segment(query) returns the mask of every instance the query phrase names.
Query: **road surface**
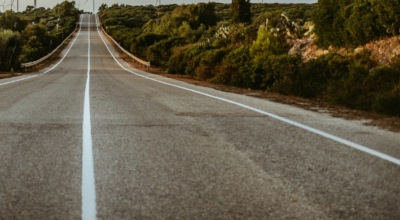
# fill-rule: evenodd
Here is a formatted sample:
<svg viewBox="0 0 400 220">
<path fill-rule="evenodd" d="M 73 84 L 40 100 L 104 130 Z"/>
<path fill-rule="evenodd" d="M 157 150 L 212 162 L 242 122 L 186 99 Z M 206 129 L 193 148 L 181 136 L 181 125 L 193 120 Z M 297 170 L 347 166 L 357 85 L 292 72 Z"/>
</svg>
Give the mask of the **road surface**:
<svg viewBox="0 0 400 220">
<path fill-rule="evenodd" d="M 151 74 L 134 68 L 118 57 L 118 53 L 98 29 L 95 15 L 83 15 L 81 29 L 62 53 L 63 59 L 38 72 L 0 81 L 0 219 L 358 219 L 400 219 L 400 134 L 366 126 L 358 121 L 348 121 L 327 115 L 255 98 L 197 86 Z"/>
</svg>

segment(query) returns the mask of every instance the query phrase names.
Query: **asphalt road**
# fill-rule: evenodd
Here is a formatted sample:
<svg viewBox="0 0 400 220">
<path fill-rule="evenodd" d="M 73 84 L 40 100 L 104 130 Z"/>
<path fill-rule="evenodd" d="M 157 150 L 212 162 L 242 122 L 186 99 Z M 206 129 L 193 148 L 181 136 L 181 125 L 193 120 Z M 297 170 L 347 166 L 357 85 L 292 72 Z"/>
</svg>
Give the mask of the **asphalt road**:
<svg viewBox="0 0 400 220">
<path fill-rule="evenodd" d="M 400 219 L 400 134 L 362 125 L 361 121 L 350 121 L 277 103 L 237 94 L 233 94 L 197 86 L 151 74 L 134 68 L 118 57 L 118 53 L 98 30 L 95 16 L 84 15 L 81 29 L 62 53 L 64 59 L 39 72 L 0 81 L 0 219 L 82 219 L 144 219 L 375 219 Z"/>
</svg>

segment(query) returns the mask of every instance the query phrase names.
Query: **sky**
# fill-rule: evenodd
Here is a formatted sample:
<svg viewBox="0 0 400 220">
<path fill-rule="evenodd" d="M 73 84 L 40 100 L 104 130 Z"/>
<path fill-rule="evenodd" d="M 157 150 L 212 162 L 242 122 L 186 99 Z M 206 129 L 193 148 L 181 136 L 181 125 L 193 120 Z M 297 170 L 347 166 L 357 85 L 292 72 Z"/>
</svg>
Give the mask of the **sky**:
<svg viewBox="0 0 400 220">
<path fill-rule="evenodd" d="M 109 5 L 109 6 L 115 3 L 121 3 L 131 5 L 144 5 L 155 4 L 157 0 L 90 0 L 85 4 L 86 0 L 74 0 L 78 4 L 80 1 L 80 8 L 86 11 L 92 11 L 93 5 L 93 1 L 95 1 L 96 11 L 103 2 Z M 202 2 L 208 2 L 208 0 L 161 0 L 163 4 L 181 4 L 185 3 L 186 4 Z M 314 3 L 318 0 L 264 0 L 264 3 L 276 3 L 274 2 L 283 3 Z M 64 0 L 37 0 L 37 7 L 48 7 L 52 8 L 58 3 L 62 2 Z M 34 0 L 19 0 L 19 10 L 21 11 L 25 10 L 27 5 L 33 5 Z M 5 5 L 9 5 L 12 0 L 4 0 L 0 0 L 0 4 L 3 5 L 4 1 L 5 1 Z M 214 2 L 226 3 L 230 3 L 232 0 L 214 0 Z M 262 0 L 251 0 L 252 3 L 257 3 Z M 14 10 L 16 10 L 16 2 L 15 4 Z M 0 10 L 4 9 L 0 6 Z M 6 9 L 10 9 L 10 5 Z M 18 0 L 14 0 L 15 2 Z"/>
</svg>

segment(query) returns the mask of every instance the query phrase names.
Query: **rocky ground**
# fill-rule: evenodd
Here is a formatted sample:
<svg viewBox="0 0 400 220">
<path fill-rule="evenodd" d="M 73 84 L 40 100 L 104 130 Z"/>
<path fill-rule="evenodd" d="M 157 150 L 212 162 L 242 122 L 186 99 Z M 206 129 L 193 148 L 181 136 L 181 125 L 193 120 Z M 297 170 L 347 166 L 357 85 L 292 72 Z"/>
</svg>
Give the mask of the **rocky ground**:
<svg viewBox="0 0 400 220">
<path fill-rule="evenodd" d="M 354 49 L 329 47 L 327 50 L 319 48 L 315 45 L 316 38 L 315 36 L 294 40 L 288 40 L 288 43 L 293 45 L 288 54 L 295 54 L 300 53 L 306 62 L 312 59 L 316 59 L 321 56 L 329 53 L 330 52 L 336 52 L 343 55 L 349 53 L 359 53 L 365 50 L 369 51 L 371 54 L 371 58 L 377 62 L 376 65 L 378 66 L 385 65 L 389 65 L 393 57 L 400 56 L 400 36 L 396 36 L 372 42 Z"/>
</svg>

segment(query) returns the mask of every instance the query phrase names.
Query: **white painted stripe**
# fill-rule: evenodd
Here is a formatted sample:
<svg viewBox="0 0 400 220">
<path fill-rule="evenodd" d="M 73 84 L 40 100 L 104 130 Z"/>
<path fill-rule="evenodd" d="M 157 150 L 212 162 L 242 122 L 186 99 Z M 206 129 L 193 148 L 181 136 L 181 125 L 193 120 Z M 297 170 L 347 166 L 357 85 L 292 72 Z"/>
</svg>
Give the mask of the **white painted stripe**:
<svg viewBox="0 0 400 220">
<path fill-rule="evenodd" d="M 82 167 L 82 220 L 96 220 L 96 200 L 95 187 L 94 168 L 92 146 L 91 122 L 90 113 L 90 96 L 89 92 L 90 80 L 90 16 L 89 14 L 88 31 L 88 64 L 87 79 L 85 93 L 84 103 L 83 126 L 83 144 Z"/>
<path fill-rule="evenodd" d="M 98 25 L 97 25 L 97 30 L 100 36 L 103 41 L 109 52 L 117 63 L 125 70 L 131 73 L 144 78 L 164 84 L 185 90 L 189 91 L 205 96 L 216 99 L 236 105 L 268 116 L 295 126 L 302 128 L 306 130 L 320 135 L 327 138 L 343 144 L 359 150 L 372 155 L 399 165 L 400 165 L 400 160 L 398 159 L 382 153 L 352 142 L 333 135 L 327 133 L 305 125 L 301 124 L 279 116 L 258 109 L 239 103 L 226 99 L 218 97 L 201 92 L 183 87 L 161 81 L 139 74 L 129 70 L 122 66 L 112 53 L 103 38 L 99 30 Z M 96 23 L 98 22 L 96 16 Z"/>
<path fill-rule="evenodd" d="M 8 82 L 4 83 L 1 83 L 0 86 L 13 83 L 16 82 L 28 79 L 33 78 L 37 76 L 45 74 L 57 67 L 65 58 L 71 49 L 78 37 L 81 31 L 81 25 L 78 33 L 73 42 L 69 48 L 66 53 L 60 61 L 56 64 L 55 65 L 55 66 L 43 73 L 36 75 L 31 76 L 26 78 L 21 79 Z M 82 21 L 83 17 L 81 14 L 80 22 L 82 25 Z"/>
<path fill-rule="evenodd" d="M 0 84 L 0 86 L 3 85 L 9 84 L 20 81 L 28 79 L 33 78 L 39 75 L 34 75 L 29 77 L 28 77 L 16 80 L 8 82 L 7 82 Z"/>
</svg>

